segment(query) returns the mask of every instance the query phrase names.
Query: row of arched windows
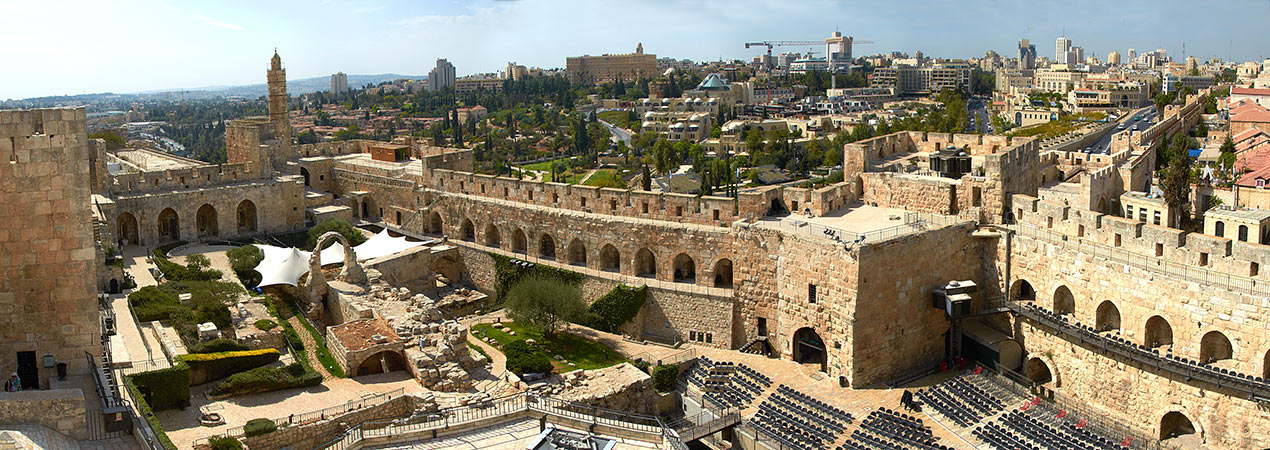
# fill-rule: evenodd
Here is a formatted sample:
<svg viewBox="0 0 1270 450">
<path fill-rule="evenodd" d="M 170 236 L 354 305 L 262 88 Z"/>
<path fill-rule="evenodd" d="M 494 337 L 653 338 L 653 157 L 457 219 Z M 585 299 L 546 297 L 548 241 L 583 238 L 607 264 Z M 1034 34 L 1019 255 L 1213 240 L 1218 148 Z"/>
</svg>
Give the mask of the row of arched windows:
<svg viewBox="0 0 1270 450">
<path fill-rule="evenodd" d="M 220 236 L 222 228 L 220 214 L 212 204 L 203 204 L 195 212 L 195 236 L 185 237 L 202 239 Z M 181 234 L 180 215 L 174 208 L 169 207 L 162 210 L 158 215 L 155 226 L 159 242 L 183 239 Z M 237 206 L 233 222 L 238 235 L 249 234 L 258 231 L 258 219 L 256 205 L 250 200 L 242 200 Z M 116 237 L 123 245 L 136 245 L 140 243 L 140 222 L 136 216 L 129 212 L 123 212 L 116 217 Z"/>
</svg>

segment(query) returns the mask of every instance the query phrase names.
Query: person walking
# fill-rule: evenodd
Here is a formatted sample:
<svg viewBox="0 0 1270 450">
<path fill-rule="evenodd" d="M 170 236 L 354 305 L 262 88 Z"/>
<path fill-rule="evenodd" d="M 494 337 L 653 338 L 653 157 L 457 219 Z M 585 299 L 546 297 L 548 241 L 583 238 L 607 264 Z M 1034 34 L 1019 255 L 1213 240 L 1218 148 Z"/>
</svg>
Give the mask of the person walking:
<svg viewBox="0 0 1270 450">
<path fill-rule="evenodd" d="M 21 388 L 21 383 L 17 373 L 13 373 L 9 379 L 5 381 L 4 392 L 18 392 Z"/>
</svg>

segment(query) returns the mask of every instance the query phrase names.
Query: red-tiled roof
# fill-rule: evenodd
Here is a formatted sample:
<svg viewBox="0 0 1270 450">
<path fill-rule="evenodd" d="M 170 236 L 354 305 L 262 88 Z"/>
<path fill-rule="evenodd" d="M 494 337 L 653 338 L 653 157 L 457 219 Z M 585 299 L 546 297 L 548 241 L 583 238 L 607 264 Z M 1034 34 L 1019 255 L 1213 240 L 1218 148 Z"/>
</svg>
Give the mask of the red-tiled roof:
<svg viewBox="0 0 1270 450">
<path fill-rule="evenodd" d="M 1232 140 L 1236 145 L 1245 140 L 1253 137 L 1259 134 L 1266 134 L 1263 130 L 1255 128 L 1244 131 L 1232 137 Z"/>
<path fill-rule="evenodd" d="M 1237 184 L 1243 186 L 1256 186 L 1256 179 L 1270 180 L 1270 166 L 1251 172 L 1247 173 L 1238 180 Z"/>
<path fill-rule="evenodd" d="M 1264 108 L 1256 109 L 1251 108 L 1231 115 L 1230 120 L 1232 122 L 1247 122 L 1270 123 L 1270 112 Z"/>
<path fill-rule="evenodd" d="M 1230 94 L 1233 95 L 1249 95 L 1270 96 L 1270 89 L 1256 89 L 1252 88 L 1232 87 Z"/>
</svg>

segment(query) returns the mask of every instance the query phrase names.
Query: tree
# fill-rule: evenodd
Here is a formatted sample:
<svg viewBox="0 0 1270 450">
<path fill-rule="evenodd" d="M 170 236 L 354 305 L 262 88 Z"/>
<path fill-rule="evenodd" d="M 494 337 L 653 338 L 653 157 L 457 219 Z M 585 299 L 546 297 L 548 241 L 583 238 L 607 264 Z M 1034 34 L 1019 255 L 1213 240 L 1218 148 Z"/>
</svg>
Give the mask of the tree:
<svg viewBox="0 0 1270 450">
<path fill-rule="evenodd" d="M 642 190 L 647 191 L 651 191 L 651 176 L 649 168 L 647 163 L 642 164 L 641 183 Z"/>
<path fill-rule="evenodd" d="M 1174 99 L 1172 94 L 1161 93 L 1154 97 L 1153 101 L 1158 113 L 1162 116 L 1164 115 L 1164 107 L 1167 105 L 1172 103 Z"/>
<path fill-rule="evenodd" d="M 89 139 L 102 139 L 105 141 L 107 150 L 117 150 L 126 147 L 126 133 L 121 130 L 113 129 L 107 129 L 87 135 Z"/>
<path fill-rule="evenodd" d="M 1170 147 L 1168 165 L 1160 171 L 1160 186 L 1165 200 L 1170 209 L 1177 211 L 1177 217 L 1174 223 L 1170 223 L 1169 227 L 1180 228 L 1186 222 L 1189 211 L 1185 210 L 1189 200 L 1191 188 L 1191 161 L 1187 151 L 1186 138 L 1184 134 L 1179 133 L 1180 139 L 1175 138 L 1173 143 Z"/>
<path fill-rule="evenodd" d="M 308 230 L 308 235 L 307 248 L 317 250 L 321 249 L 314 249 L 318 239 L 327 232 L 334 231 L 342 235 L 345 239 L 349 241 L 350 245 L 355 246 L 365 242 L 367 238 L 357 229 L 347 222 L 342 219 L 329 219 Z"/>
<path fill-rule="evenodd" d="M 299 144 L 312 144 L 318 142 L 318 138 L 316 134 L 310 128 L 301 132 L 296 135 L 298 145 Z"/>
<path fill-rule="evenodd" d="M 196 255 L 191 255 L 186 258 L 186 262 L 188 266 L 197 270 L 203 270 L 209 268 L 211 263 L 209 259 L 205 255 L 201 254 L 194 254 Z"/>
<path fill-rule="evenodd" d="M 581 291 L 578 286 L 558 280 L 532 275 L 521 280 L 509 290 L 506 303 L 509 317 L 516 322 L 530 325 L 547 335 L 553 335 L 560 326 L 568 322 L 581 319 L 587 310 L 587 306 L 581 297 Z"/>
<path fill-rule="evenodd" d="M 1228 181 L 1235 181 L 1235 175 L 1233 171 L 1237 158 L 1235 145 L 1229 136 L 1227 136 L 1220 148 L 1220 155 L 1218 161 L 1221 171 L 1225 176 Z"/>
</svg>

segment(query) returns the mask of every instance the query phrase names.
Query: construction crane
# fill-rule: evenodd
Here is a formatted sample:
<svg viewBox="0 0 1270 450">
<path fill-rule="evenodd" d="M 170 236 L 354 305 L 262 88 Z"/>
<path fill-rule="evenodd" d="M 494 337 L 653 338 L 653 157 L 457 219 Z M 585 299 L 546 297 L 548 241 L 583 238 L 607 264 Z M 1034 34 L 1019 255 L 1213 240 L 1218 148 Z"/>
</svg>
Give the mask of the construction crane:
<svg viewBox="0 0 1270 450">
<path fill-rule="evenodd" d="M 749 49 L 753 46 L 767 46 L 767 55 L 770 59 L 772 48 L 776 46 L 795 46 L 818 45 L 824 45 L 824 41 L 763 41 L 759 42 L 753 42 L 745 43 L 745 48 Z"/>
</svg>

